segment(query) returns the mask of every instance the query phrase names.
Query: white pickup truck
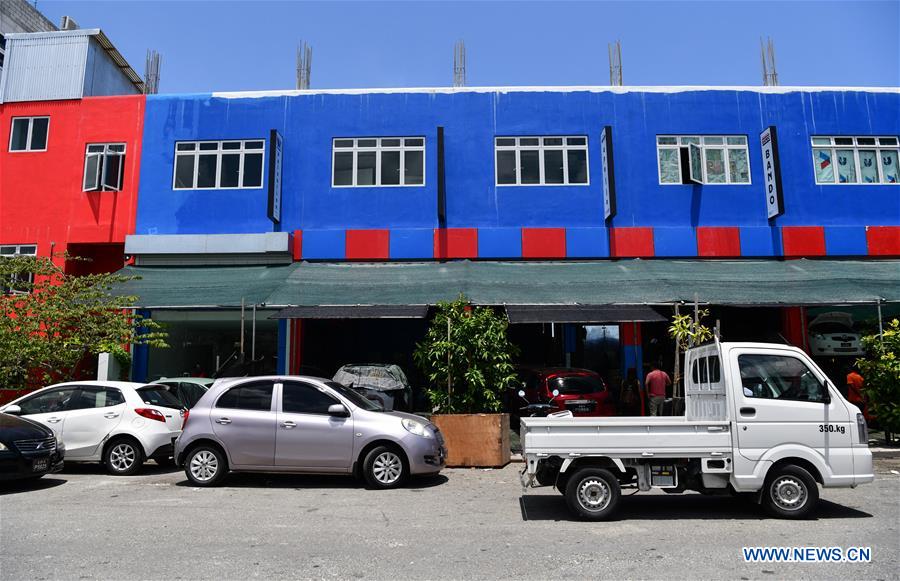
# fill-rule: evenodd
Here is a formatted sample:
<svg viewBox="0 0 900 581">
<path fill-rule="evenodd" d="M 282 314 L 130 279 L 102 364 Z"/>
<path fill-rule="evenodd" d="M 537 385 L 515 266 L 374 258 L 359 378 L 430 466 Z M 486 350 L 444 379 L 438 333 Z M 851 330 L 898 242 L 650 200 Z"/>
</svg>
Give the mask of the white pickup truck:
<svg viewBox="0 0 900 581">
<path fill-rule="evenodd" d="M 874 481 L 872 456 L 868 448 L 866 423 L 859 409 L 846 401 L 811 358 L 800 349 L 775 343 L 714 343 L 689 350 L 685 357 L 686 416 L 680 417 L 554 417 L 521 419 L 521 437 L 525 467 L 522 473 L 523 487 L 554 485 L 564 496 L 575 516 L 596 520 L 608 518 L 616 509 L 622 487 L 644 492 L 656 487 L 668 492 L 698 491 L 705 494 L 751 493 L 776 516 L 799 519 L 809 514 L 819 499 L 817 483 L 825 487 L 852 487 Z"/>
</svg>

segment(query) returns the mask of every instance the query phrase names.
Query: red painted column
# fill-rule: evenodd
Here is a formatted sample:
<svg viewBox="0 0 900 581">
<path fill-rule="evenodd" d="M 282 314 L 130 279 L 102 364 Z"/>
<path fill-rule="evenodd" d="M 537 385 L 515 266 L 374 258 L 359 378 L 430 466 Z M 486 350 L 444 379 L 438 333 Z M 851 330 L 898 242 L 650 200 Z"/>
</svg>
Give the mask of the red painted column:
<svg viewBox="0 0 900 581">
<path fill-rule="evenodd" d="M 619 323 L 621 354 L 621 378 L 627 377 L 627 370 L 634 367 L 639 384 L 643 386 L 642 330 L 641 332 L 641 323 L 637 322 Z M 643 389 L 639 390 L 641 401 L 641 415 L 646 415 Z M 609 386 L 610 389 L 617 389 L 618 386 Z"/>
<path fill-rule="evenodd" d="M 799 347 L 808 352 L 807 325 L 805 307 L 785 307 L 781 309 L 782 334 L 787 341 L 792 345 Z"/>
</svg>

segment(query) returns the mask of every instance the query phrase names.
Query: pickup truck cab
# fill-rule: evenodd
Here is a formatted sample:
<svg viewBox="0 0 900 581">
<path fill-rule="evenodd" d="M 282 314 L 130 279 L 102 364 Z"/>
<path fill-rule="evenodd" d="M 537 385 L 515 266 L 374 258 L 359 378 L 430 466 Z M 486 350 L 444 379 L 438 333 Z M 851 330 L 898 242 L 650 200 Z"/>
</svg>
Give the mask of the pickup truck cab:
<svg viewBox="0 0 900 581">
<path fill-rule="evenodd" d="M 718 342 L 689 350 L 685 356 L 686 416 L 673 417 L 624 417 L 590 418 L 566 417 L 528 418 L 521 419 L 521 437 L 525 467 L 522 474 L 523 486 L 553 485 L 565 496 L 568 506 L 577 517 L 596 520 L 608 518 L 616 509 L 622 487 L 644 492 L 656 487 L 672 494 L 692 490 L 707 494 L 750 493 L 774 515 L 785 518 L 804 518 L 814 509 L 819 496 L 817 487 L 852 487 L 874 481 L 872 456 L 868 448 L 866 423 L 859 409 L 845 400 L 810 357 L 800 349 L 779 344 Z"/>
</svg>

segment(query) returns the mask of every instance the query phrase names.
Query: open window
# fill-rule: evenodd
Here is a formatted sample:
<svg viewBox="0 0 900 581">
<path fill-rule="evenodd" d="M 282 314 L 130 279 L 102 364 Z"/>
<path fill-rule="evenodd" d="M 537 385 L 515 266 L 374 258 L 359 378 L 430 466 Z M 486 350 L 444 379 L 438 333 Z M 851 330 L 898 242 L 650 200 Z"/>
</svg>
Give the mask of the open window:
<svg viewBox="0 0 900 581">
<path fill-rule="evenodd" d="M 746 136 L 662 136 L 657 136 L 658 165 L 660 184 L 750 184 L 749 159 Z"/>
<path fill-rule="evenodd" d="M 88 144 L 86 152 L 83 185 L 83 191 L 120 191 L 122 188 L 125 144 Z"/>
</svg>

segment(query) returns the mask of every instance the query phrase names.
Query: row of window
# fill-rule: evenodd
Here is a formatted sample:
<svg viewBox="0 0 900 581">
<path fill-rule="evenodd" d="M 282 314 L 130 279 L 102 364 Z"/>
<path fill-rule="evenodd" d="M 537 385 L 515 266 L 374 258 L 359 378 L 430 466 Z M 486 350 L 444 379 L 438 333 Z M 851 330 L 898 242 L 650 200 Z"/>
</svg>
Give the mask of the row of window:
<svg viewBox="0 0 900 581">
<path fill-rule="evenodd" d="M 495 185 L 501 186 L 550 185 L 589 185 L 588 142 L 586 136 L 505 136 L 495 138 Z M 333 140 L 332 187 L 425 186 L 425 141 L 423 137 L 364 138 L 337 138 Z M 745 135 L 659 135 L 656 140 L 659 184 L 751 184 L 748 141 Z M 262 188 L 265 150 L 264 139 L 176 142 L 173 190 Z M 847 136 L 816 136 L 811 139 L 816 184 L 900 184 L 900 151 L 897 137 Z M 87 145 L 83 191 L 119 191 L 122 186 L 125 144 L 91 144 Z M 9 151 L 47 151 L 49 117 L 23 117 L 12 119 Z"/>
</svg>

